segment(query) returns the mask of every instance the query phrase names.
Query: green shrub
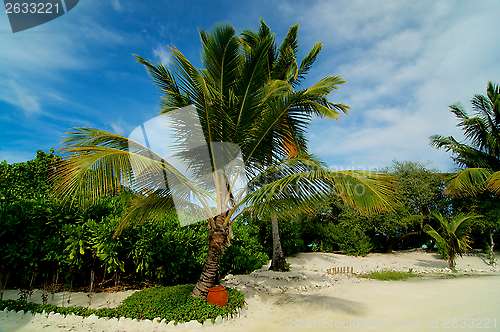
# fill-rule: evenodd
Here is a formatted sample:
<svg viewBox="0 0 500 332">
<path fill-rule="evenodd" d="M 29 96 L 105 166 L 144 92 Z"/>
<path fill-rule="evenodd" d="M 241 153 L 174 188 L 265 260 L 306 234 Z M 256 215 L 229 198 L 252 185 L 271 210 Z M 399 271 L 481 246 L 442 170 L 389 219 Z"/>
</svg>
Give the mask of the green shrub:
<svg viewBox="0 0 500 332">
<path fill-rule="evenodd" d="M 346 254 L 356 256 L 365 256 L 369 253 L 372 248 L 372 243 L 371 245 L 370 238 L 356 225 L 350 225 L 340 224 L 332 227 L 332 235 L 334 240 L 338 245 Z"/>
<path fill-rule="evenodd" d="M 123 316 L 138 319 L 153 319 L 157 317 L 167 321 L 184 322 L 195 320 L 202 322 L 208 319 L 214 319 L 219 316 L 225 316 L 237 314 L 237 309 L 244 306 L 244 295 L 238 291 L 226 287 L 229 297 L 228 304 L 223 308 L 206 302 L 206 300 L 192 297 L 191 295 L 194 285 L 179 285 L 170 287 L 156 286 L 133 294 L 125 300 L 117 309 Z"/>
<path fill-rule="evenodd" d="M 259 241 L 258 233 L 259 229 L 255 224 L 246 225 L 240 221 L 237 221 L 232 224 L 234 238 L 231 241 L 231 245 L 224 253 L 219 262 L 219 274 L 224 275 L 229 273 L 234 274 L 245 274 L 261 268 L 265 264 L 266 264 L 269 258 L 263 247 Z"/>
<path fill-rule="evenodd" d="M 157 286 L 136 292 L 123 301 L 121 305 L 116 308 L 110 308 L 92 309 L 81 307 L 60 307 L 53 305 L 43 305 L 35 303 L 22 301 L 6 300 L 0 301 L 0 310 L 8 309 L 17 311 L 22 310 L 34 313 L 51 312 L 67 315 L 72 313 L 76 315 L 86 317 L 93 314 L 99 317 L 125 317 L 138 320 L 145 319 L 153 320 L 154 318 L 165 319 L 167 323 L 171 321 L 178 323 L 187 322 L 191 320 L 195 320 L 203 322 L 209 319 L 213 321 L 220 316 L 227 317 L 236 315 L 239 309 L 245 305 L 244 296 L 240 291 L 228 288 L 226 288 L 229 296 L 228 304 L 224 307 L 220 307 L 211 303 L 207 303 L 205 299 L 195 298 L 190 295 L 195 285 L 190 284 L 167 287 L 161 286 Z"/>
<path fill-rule="evenodd" d="M 370 238 L 367 234 L 372 228 L 366 216 L 363 216 L 344 204 L 336 198 L 332 198 L 331 202 L 326 202 L 318 207 L 316 215 L 304 215 L 299 218 L 300 222 L 301 230 L 304 239 L 311 250 L 319 252 L 330 252 L 340 250 L 344 251 L 347 255 L 364 256 L 373 248 Z"/>
</svg>

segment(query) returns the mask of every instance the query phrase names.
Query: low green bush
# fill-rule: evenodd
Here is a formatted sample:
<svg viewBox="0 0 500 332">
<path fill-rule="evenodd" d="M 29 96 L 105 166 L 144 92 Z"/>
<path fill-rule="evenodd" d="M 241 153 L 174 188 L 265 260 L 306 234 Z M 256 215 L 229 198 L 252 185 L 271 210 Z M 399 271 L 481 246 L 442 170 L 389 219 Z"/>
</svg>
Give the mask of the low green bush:
<svg viewBox="0 0 500 332">
<path fill-rule="evenodd" d="M 370 239 L 357 224 L 348 225 L 344 224 L 339 224 L 331 227 L 332 235 L 333 239 L 338 245 L 347 255 L 358 256 L 366 256 L 370 251 L 373 247 L 371 243 Z"/>
<path fill-rule="evenodd" d="M 234 237 L 231 240 L 231 246 L 226 249 L 219 262 L 219 273 L 221 277 L 227 274 L 247 274 L 257 269 L 259 269 L 270 260 L 268 256 L 260 242 L 258 235 L 259 229 L 255 224 L 244 225 L 241 221 L 237 221 L 232 224 Z"/>
<path fill-rule="evenodd" d="M 125 300 L 117 309 L 124 317 L 140 319 L 151 319 L 158 318 L 176 322 L 186 322 L 192 320 L 196 320 L 202 322 L 208 319 L 214 319 L 219 316 L 226 317 L 237 313 L 237 309 L 243 307 L 244 303 L 244 295 L 238 291 L 226 287 L 229 297 L 228 304 L 224 307 L 220 307 L 206 302 L 206 300 L 192 297 L 191 295 L 194 285 L 179 285 L 171 287 L 156 286 L 133 294 Z"/>
<path fill-rule="evenodd" d="M 237 290 L 226 288 L 229 296 L 228 304 L 224 307 L 220 307 L 211 303 L 207 303 L 205 299 L 195 298 L 190 295 L 195 285 L 189 284 L 168 287 L 162 286 L 157 286 L 136 292 L 124 300 L 122 304 L 115 308 L 110 308 L 92 309 L 81 307 L 60 307 L 53 305 L 45 305 L 24 301 L 6 300 L 0 301 L 0 310 L 8 309 L 18 311 L 22 310 L 34 313 L 51 312 L 67 315 L 72 313 L 79 316 L 87 317 L 93 314 L 99 317 L 123 317 L 140 320 L 147 319 L 151 320 L 155 318 L 164 319 L 168 322 L 181 323 L 195 320 L 201 323 L 209 319 L 214 322 L 216 318 L 220 316 L 225 317 L 233 316 L 245 305 L 244 294 Z"/>
</svg>

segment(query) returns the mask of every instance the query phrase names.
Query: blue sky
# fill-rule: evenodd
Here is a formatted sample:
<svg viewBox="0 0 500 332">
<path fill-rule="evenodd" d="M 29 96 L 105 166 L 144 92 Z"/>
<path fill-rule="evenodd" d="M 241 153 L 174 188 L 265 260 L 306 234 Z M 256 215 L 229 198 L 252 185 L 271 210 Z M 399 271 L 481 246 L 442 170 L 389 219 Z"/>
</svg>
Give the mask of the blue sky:
<svg viewBox="0 0 500 332">
<path fill-rule="evenodd" d="M 341 75 L 347 82 L 329 98 L 351 106 L 351 112 L 338 121 L 314 119 L 309 131 L 310 150 L 328 163 L 332 169 L 380 169 L 391 164 L 392 160 L 433 161 L 430 165 L 443 171 L 452 171 L 454 166 L 447 152 L 429 147 L 429 136 L 436 134 L 462 136 L 456 125 L 457 121 L 446 106 L 460 102 L 470 110 L 469 100 L 476 94 L 485 94 L 488 80 L 500 83 L 500 0 L 464 1 L 349 0 L 345 1 L 183 1 L 82 0 L 75 8 L 66 14 L 41 26 L 13 34 L 6 13 L 0 13 L 0 159 L 11 163 L 33 159 L 38 149 L 58 148 L 64 134 L 73 127 L 92 127 L 127 135 L 136 127 L 157 115 L 159 94 L 143 67 L 136 62 L 133 53 L 154 61 L 169 62 L 168 47 L 175 46 L 197 66 L 201 66 L 198 28 L 209 29 L 219 22 L 230 22 L 238 29 L 258 29 L 261 16 L 281 41 L 291 25 L 300 22 L 299 37 L 303 57 L 318 41 L 323 42 L 323 50 L 303 86 L 308 86 L 327 75 Z"/>
</svg>

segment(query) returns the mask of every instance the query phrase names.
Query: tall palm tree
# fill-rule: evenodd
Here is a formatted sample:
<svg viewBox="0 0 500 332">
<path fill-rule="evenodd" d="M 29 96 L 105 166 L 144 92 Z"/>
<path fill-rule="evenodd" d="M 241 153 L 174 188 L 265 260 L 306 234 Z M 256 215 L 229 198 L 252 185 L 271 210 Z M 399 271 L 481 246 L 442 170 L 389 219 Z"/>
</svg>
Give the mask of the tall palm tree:
<svg viewBox="0 0 500 332">
<path fill-rule="evenodd" d="M 437 148 L 444 148 L 452 153 L 454 162 L 460 167 L 465 168 L 450 178 L 447 189 L 450 194 L 457 196 L 474 196 L 489 189 L 494 194 L 500 194 L 500 85 L 489 82 L 487 88 L 487 96 L 477 95 L 471 100 L 474 117 L 470 117 L 460 104 L 448 106 L 460 121 L 458 125 L 464 132 L 465 137 L 470 143 L 459 142 L 452 136 L 447 137 L 435 135 L 430 138 L 430 144 Z"/>
<path fill-rule="evenodd" d="M 447 255 L 449 266 L 452 271 L 456 271 L 456 264 L 455 259 L 458 254 L 461 257 L 470 246 L 469 245 L 470 241 L 468 237 L 470 222 L 472 219 L 477 218 L 477 216 L 461 214 L 454 217 L 450 220 L 445 220 L 440 213 L 434 213 L 434 216 L 439 223 L 440 227 L 437 231 L 429 225 L 424 225 L 424 231 L 436 240 L 439 245 L 445 250 Z"/>
<path fill-rule="evenodd" d="M 316 60 L 322 48 L 321 43 L 316 43 L 306 56 L 302 60 L 299 67 L 297 56 L 299 49 L 298 37 L 297 39 L 299 25 L 298 23 L 290 28 L 282 43 L 278 47 L 275 40 L 274 35 L 262 19 L 260 20 L 261 26 L 258 32 L 248 30 L 244 30 L 241 38 L 241 42 L 246 52 L 250 52 L 252 48 L 257 47 L 263 40 L 272 39 L 272 44 L 267 51 L 268 52 L 266 61 L 265 74 L 267 83 L 277 80 L 285 81 L 293 87 L 298 87 L 303 79 L 305 79 L 310 69 Z M 271 221 L 272 227 L 273 251 L 270 270 L 284 271 L 286 261 L 282 249 L 279 233 L 278 217 L 276 211 L 267 216 Z M 295 141 L 285 142 L 286 153 L 287 157 L 291 157 L 303 153 L 307 151 L 306 140 L 301 133 L 296 133 Z M 340 111 L 347 113 L 348 106 L 340 104 L 332 104 L 324 97 L 312 101 L 315 107 L 319 108 L 327 106 L 328 117 L 333 118 L 338 120 L 336 112 L 331 112 L 330 109 Z M 285 116 L 281 119 L 286 121 Z"/>
<path fill-rule="evenodd" d="M 344 82 L 339 76 L 327 76 L 309 88 L 296 91 L 293 84 L 285 80 L 269 78 L 268 62 L 273 43 L 272 36 L 261 38 L 249 49 L 236 35 L 232 25 L 218 25 L 212 32 L 201 31 L 203 69 L 196 69 L 176 48 L 172 48 L 172 65 L 153 64 L 138 56 L 138 61 L 144 65 L 162 93 L 160 113 L 166 115 L 185 110 L 192 104 L 203 131 L 209 161 L 198 158 L 195 149 L 178 153 L 196 174 L 203 175 L 214 174 L 214 188 L 209 188 L 201 181 L 192 181 L 170 163 L 143 144 L 133 141 L 134 149 L 130 149 L 130 140 L 122 136 L 90 128 L 79 128 L 67 134 L 62 149 L 66 156 L 54 176 L 55 182 L 54 195 L 63 200 L 78 200 L 79 204 L 90 204 L 101 196 L 119 191 L 125 186 L 136 188 L 138 196 L 122 220 L 122 228 L 130 223 L 157 218 L 176 207 L 173 196 L 181 197 L 189 206 L 199 210 L 205 217 L 209 231 L 209 249 L 203 271 L 193 291 L 193 296 L 204 297 L 215 281 L 219 256 L 230 244 L 231 224 L 242 211 L 260 213 L 266 209 L 275 208 L 278 214 L 286 213 L 284 206 L 304 208 L 309 201 L 311 205 L 327 193 L 337 189 L 345 200 L 365 210 L 386 210 L 391 208 L 394 192 L 391 183 L 373 173 L 356 171 L 330 172 L 307 156 L 305 130 L 313 115 L 334 118 L 347 107 L 329 102 L 325 97 Z M 249 193 L 242 199 L 242 192 L 233 192 L 234 174 L 225 174 L 217 164 L 222 159 L 219 148 L 221 143 L 232 143 L 240 149 L 244 173 L 248 181 Z M 192 138 L 191 132 L 180 123 L 178 148 Z M 279 171 L 272 181 L 262 182 L 263 174 L 274 168 Z M 290 156 L 289 146 L 299 147 L 302 155 Z M 356 195 L 356 184 L 365 186 L 365 195 Z M 168 178 L 168 186 L 157 186 L 158 179 Z M 189 204 L 189 199 L 194 196 L 198 204 Z M 215 213 L 211 206 L 209 200 L 216 202 Z"/>
</svg>

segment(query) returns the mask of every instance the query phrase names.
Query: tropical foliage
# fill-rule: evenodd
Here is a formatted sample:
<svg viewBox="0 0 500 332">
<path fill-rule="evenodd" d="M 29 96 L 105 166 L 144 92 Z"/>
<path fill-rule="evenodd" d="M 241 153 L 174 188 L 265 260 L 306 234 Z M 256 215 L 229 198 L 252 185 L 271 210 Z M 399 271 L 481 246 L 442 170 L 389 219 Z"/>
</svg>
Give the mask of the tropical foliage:
<svg viewBox="0 0 500 332">
<path fill-rule="evenodd" d="M 167 115 L 179 109 L 187 110 L 189 105 L 194 105 L 209 152 L 208 160 L 198 157 L 200 149 L 186 149 L 194 132 L 187 126 L 179 124 L 177 133 L 178 156 L 201 178 L 213 171 L 215 185 L 211 188 L 192 182 L 155 152 L 136 142 L 134 152 L 129 149 L 129 140 L 121 136 L 90 128 L 80 128 L 66 135 L 62 152 L 67 155 L 59 165 L 55 174 L 55 197 L 82 205 L 91 204 L 101 197 L 119 192 L 125 187 L 136 188 L 137 197 L 122 220 L 122 226 L 134 221 L 153 220 L 172 212 L 174 205 L 172 197 L 177 187 L 171 185 L 151 188 L 151 179 L 173 178 L 175 183 L 182 183 L 181 197 L 186 203 L 193 194 L 202 206 L 195 207 L 205 214 L 209 229 L 209 250 L 204 269 L 194 292 L 194 296 L 205 296 L 210 286 L 215 282 L 219 257 L 230 245 L 231 225 L 241 210 L 258 214 L 271 210 L 281 216 L 313 206 L 326 195 L 337 192 L 347 202 L 363 210 L 383 211 L 392 208 L 393 185 L 382 176 L 368 172 L 355 171 L 333 172 L 326 169 L 314 158 L 308 155 L 305 134 L 308 123 L 314 115 L 332 118 L 347 110 L 346 106 L 328 101 L 327 96 L 344 82 L 339 76 L 326 76 L 308 89 L 294 89 L 313 64 L 320 49 L 316 46 L 293 72 L 297 44 L 295 40 L 297 27 L 292 27 L 283 44 L 275 50 L 274 38 L 263 26 L 257 36 L 246 32 L 241 40 L 229 24 L 216 26 L 211 32 L 201 31 L 203 69 L 196 69 L 177 49 L 172 48 L 172 64 L 168 67 L 162 64 L 153 64 L 137 56 L 138 61 L 144 65 L 162 93 L 161 114 Z M 232 190 L 233 174 L 219 173 L 218 161 L 227 159 L 218 147 L 220 143 L 232 143 L 240 149 L 249 192 L 240 202 L 241 194 Z M 356 195 L 354 190 L 358 185 L 364 188 L 365 195 Z M 214 203 L 216 213 L 210 208 Z M 285 79 L 278 78 L 285 72 Z M 277 70 L 285 65 L 286 70 Z"/>
<path fill-rule="evenodd" d="M 172 217 L 163 218 L 124 229 L 119 237 L 113 238 L 114 231 L 124 214 L 130 194 L 125 192 L 118 196 L 104 198 L 86 210 L 62 208 L 50 200 L 47 194 L 36 199 L 17 197 L 0 205 L 0 272 L 2 286 L 25 288 L 53 286 L 58 285 L 58 289 L 89 289 L 92 270 L 94 274 L 94 289 L 126 284 L 158 284 L 171 285 L 196 281 L 202 271 L 207 252 L 206 225 L 202 222 L 182 228 L 177 219 Z M 283 217 L 280 221 L 280 236 L 283 252 L 287 256 L 302 251 L 342 252 L 354 255 L 364 255 L 369 251 L 384 251 L 400 236 L 408 231 L 420 229 L 420 219 L 417 213 L 401 219 L 402 212 L 385 214 L 365 215 L 356 211 L 336 196 L 315 206 L 314 213 L 296 217 Z M 266 264 L 273 253 L 273 239 L 271 225 L 264 215 L 256 215 L 245 212 L 232 224 L 233 236 L 230 247 L 226 249 L 219 262 L 218 274 L 221 278 L 228 273 L 248 273 Z M 482 243 L 490 243 L 490 237 L 498 242 L 497 228 L 499 207 L 495 201 L 488 202 L 485 197 L 452 199 L 453 211 L 474 211 L 484 216 L 471 222 L 470 244 L 482 250 Z M 14 171 L 20 178 L 34 179 L 42 170 L 34 168 L 26 168 L 22 165 L 35 165 L 39 168 L 44 168 L 46 164 L 34 161 L 11 165 L 4 163 L 2 176 L 9 179 Z M 420 247 L 423 242 L 416 237 L 408 237 L 398 242 L 396 248 L 401 249 Z M 40 188 L 26 180 L 25 185 L 35 192 L 47 186 L 44 180 L 39 182 Z M 440 233 L 438 220 L 431 222 L 432 227 Z M 19 183 L 18 191 L 24 193 L 30 192 Z M 47 155 L 39 152 L 37 160 Z M 25 174 L 18 173 L 21 168 Z"/>
<path fill-rule="evenodd" d="M 452 136 L 445 137 L 437 135 L 431 137 L 431 145 L 452 152 L 452 158 L 458 166 L 465 168 L 450 179 L 447 190 L 451 194 L 458 196 L 472 196 L 488 190 L 495 194 L 500 193 L 500 85 L 489 82 L 487 88 L 487 96 L 477 94 L 471 101 L 474 116 L 470 117 L 460 104 L 448 106 L 460 122 L 457 126 L 461 128 L 468 142 L 459 142 Z"/>
<path fill-rule="evenodd" d="M 407 249 L 426 245 L 433 248 L 433 244 L 429 244 L 429 238 L 423 231 L 423 226 L 433 220 L 432 211 L 439 211 L 443 213 L 450 213 L 450 198 L 443 195 L 444 181 L 442 175 L 435 169 L 429 169 L 425 163 L 405 161 L 394 161 L 392 165 L 382 170 L 383 173 L 391 176 L 394 183 L 398 185 L 398 192 L 400 196 L 399 204 L 394 206 L 394 211 L 389 213 L 367 214 L 357 211 L 337 199 L 326 200 L 316 208 L 316 213 L 303 215 L 300 219 L 305 231 L 303 238 L 313 244 L 311 249 L 321 251 L 342 250 L 348 254 L 365 255 L 371 250 L 386 252 L 395 249 Z"/>
<path fill-rule="evenodd" d="M 383 172 L 392 176 L 399 185 L 399 192 L 403 198 L 400 205 L 397 209 L 397 217 L 398 221 L 391 220 L 390 227 L 384 226 L 389 232 L 385 234 L 400 234 L 390 245 L 388 251 L 392 250 L 396 244 L 409 236 L 417 236 L 422 242 L 422 238 L 424 225 L 429 223 L 433 219 L 432 212 L 448 213 L 450 208 L 450 199 L 442 193 L 445 185 L 444 176 L 436 169 L 431 169 L 427 167 L 428 163 L 405 161 L 400 162 L 395 160 L 392 166 L 383 169 Z M 399 229 L 393 228 L 399 225 Z"/>
<path fill-rule="evenodd" d="M 93 309 L 86 307 L 68 307 L 22 301 L 8 300 L 0 301 L 0 310 L 11 310 L 29 312 L 33 314 L 45 312 L 59 313 L 63 315 L 72 314 L 85 317 L 92 315 L 99 317 L 116 318 L 124 317 L 139 320 L 147 319 L 152 320 L 157 318 L 166 322 L 182 323 L 195 320 L 201 323 L 213 323 L 218 316 L 228 318 L 238 314 L 238 310 L 245 305 L 244 294 L 237 290 L 227 288 L 228 296 L 228 303 L 224 308 L 190 296 L 193 286 L 188 284 L 168 287 L 158 286 L 135 292 L 116 308 L 107 308 Z"/>
<path fill-rule="evenodd" d="M 17 183 L 17 191 L 29 196 L 32 192 L 45 192 L 35 199 L 18 196 L 2 201 L 0 205 L 0 279 L 2 287 L 19 288 L 26 289 L 57 284 L 59 288 L 72 288 L 89 287 L 92 273 L 94 281 L 94 289 L 101 289 L 118 284 L 139 284 L 148 283 L 170 285 L 196 281 L 202 269 L 207 247 L 205 225 L 198 223 L 182 228 L 177 219 L 170 217 L 161 219 L 156 222 L 149 222 L 124 230 L 118 238 L 113 236 L 125 210 L 130 194 L 125 192 L 118 196 L 103 198 L 87 210 L 62 208 L 49 199 L 47 176 L 45 180 Z M 249 272 L 260 267 L 267 261 L 268 257 L 251 228 L 235 223 L 233 245 L 221 259 L 220 274 Z M 6 179 L 17 177 L 24 179 L 34 179 L 53 164 L 39 162 L 49 155 L 39 151 L 36 159 L 24 163 L 12 164 L 3 163 L 2 176 Z"/>
<path fill-rule="evenodd" d="M 452 152 L 452 157 L 456 164 L 463 169 L 451 175 L 447 184 L 446 192 L 457 197 L 478 197 L 478 199 L 464 199 L 470 204 L 458 204 L 467 211 L 471 211 L 475 205 L 483 217 L 481 223 L 485 227 L 475 227 L 488 236 L 487 246 L 491 264 L 495 264 L 494 253 L 494 233 L 500 229 L 500 221 L 491 208 L 484 212 L 483 206 L 498 206 L 498 195 L 500 191 L 500 86 L 489 81 L 486 96 L 477 94 L 471 101 L 474 117 L 470 116 L 460 104 L 450 106 L 451 110 L 460 121 L 458 125 L 463 131 L 468 142 L 459 142 L 453 136 L 445 137 L 437 135 L 431 137 L 431 145 Z M 478 201 L 483 202 L 478 205 Z"/>
<path fill-rule="evenodd" d="M 448 260 L 449 266 L 452 271 L 456 271 L 456 264 L 455 260 L 457 255 L 461 256 L 470 246 L 469 234 L 470 230 L 470 224 L 472 220 L 478 216 L 460 214 L 447 221 L 440 213 L 433 213 L 440 226 L 436 231 L 431 225 L 425 225 L 424 231 L 436 240 L 438 244 L 438 247 L 442 248 L 445 253 Z"/>
</svg>

